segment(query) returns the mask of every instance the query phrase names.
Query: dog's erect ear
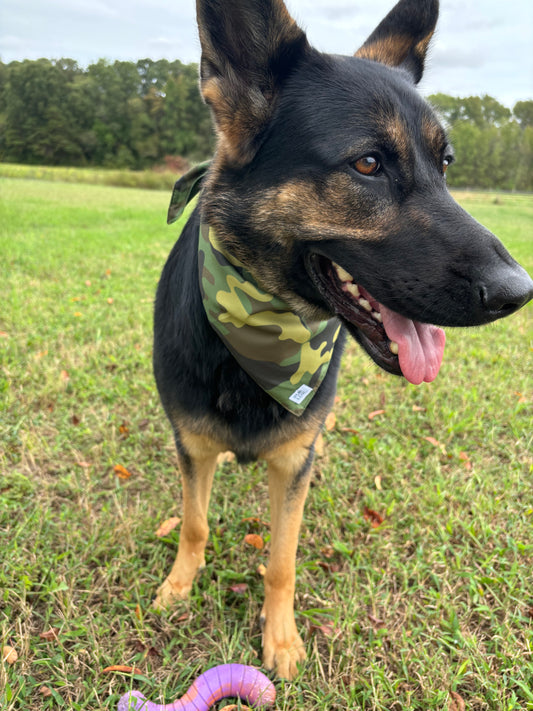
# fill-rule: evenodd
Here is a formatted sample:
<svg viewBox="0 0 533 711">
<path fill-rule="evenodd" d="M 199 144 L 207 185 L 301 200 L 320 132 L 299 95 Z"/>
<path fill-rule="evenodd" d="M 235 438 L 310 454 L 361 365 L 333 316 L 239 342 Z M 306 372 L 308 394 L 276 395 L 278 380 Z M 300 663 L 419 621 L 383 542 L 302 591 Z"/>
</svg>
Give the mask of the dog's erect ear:
<svg viewBox="0 0 533 711">
<path fill-rule="evenodd" d="M 261 136 L 271 116 L 280 90 L 285 78 L 308 49 L 306 36 L 290 16 L 282 0 L 197 0 L 197 18 L 202 49 L 201 66 L 201 89 L 204 99 L 213 111 L 219 139 L 219 149 L 230 164 L 243 165 L 253 157 L 261 140 Z"/>
<path fill-rule="evenodd" d="M 438 0 L 400 0 L 378 26 L 360 49 L 356 52 L 356 56 L 380 62 L 390 66 L 402 67 L 410 73 L 417 84 L 420 80 L 423 73 L 425 59 L 429 43 L 434 31 L 438 16 L 439 4 Z"/>
</svg>

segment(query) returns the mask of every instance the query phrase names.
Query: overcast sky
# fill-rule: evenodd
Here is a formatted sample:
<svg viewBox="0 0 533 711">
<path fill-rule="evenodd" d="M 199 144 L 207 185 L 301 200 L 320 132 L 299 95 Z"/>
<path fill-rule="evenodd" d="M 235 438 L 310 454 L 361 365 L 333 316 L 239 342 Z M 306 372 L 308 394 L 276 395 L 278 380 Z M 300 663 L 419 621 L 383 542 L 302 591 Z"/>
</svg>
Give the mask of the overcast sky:
<svg viewBox="0 0 533 711">
<path fill-rule="evenodd" d="M 200 50 L 195 23 L 195 0 L 0 0 L 0 59 L 4 62 L 25 59 L 71 57 L 84 66 L 100 58 L 128 60 L 169 58 L 190 62 L 199 60 Z M 511 108 L 517 100 L 533 99 L 533 0 L 441 0 L 440 20 L 425 78 L 420 86 L 424 94 L 442 92 L 459 96 L 490 94 Z M 322 51 L 343 54 L 352 54 L 394 4 L 394 0 L 286 0 L 292 15 L 306 31 L 312 44 Z"/>
</svg>

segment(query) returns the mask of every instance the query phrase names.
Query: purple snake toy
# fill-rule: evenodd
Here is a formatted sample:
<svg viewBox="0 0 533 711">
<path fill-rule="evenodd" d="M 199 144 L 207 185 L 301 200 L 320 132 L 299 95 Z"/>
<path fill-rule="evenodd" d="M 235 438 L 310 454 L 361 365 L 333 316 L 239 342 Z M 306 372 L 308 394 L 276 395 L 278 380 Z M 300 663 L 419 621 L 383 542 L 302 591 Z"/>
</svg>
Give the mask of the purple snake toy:
<svg viewBox="0 0 533 711">
<path fill-rule="evenodd" d="M 207 711 L 217 702 L 228 697 L 236 697 L 257 709 L 266 709 L 272 707 L 275 701 L 276 693 L 274 685 L 263 673 L 251 666 L 236 664 L 227 664 L 214 667 L 200 675 L 182 697 L 170 704 L 158 704 L 150 701 L 141 693 L 137 691 L 132 691 L 123 695 L 119 701 L 117 711 Z"/>
</svg>

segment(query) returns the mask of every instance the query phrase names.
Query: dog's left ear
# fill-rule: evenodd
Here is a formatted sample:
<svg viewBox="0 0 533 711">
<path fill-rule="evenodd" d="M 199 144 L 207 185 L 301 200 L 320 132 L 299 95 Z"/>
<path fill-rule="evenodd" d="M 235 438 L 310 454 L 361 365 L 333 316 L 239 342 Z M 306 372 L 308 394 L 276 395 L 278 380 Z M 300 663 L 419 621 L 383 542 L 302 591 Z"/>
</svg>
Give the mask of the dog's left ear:
<svg viewBox="0 0 533 711">
<path fill-rule="evenodd" d="M 200 73 L 202 96 L 213 112 L 219 140 L 218 153 L 223 155 L 227 164 L 243 166 L 253 158 L 273 112 L 281 89 L 286 78 L 309 49 L 305 34 L 290 16 L 282 0 L 197 0 L 197 18 L 202 49 Z"/>
<path fill-rule="evenodd" d="M 438 0 L 400 0 L 378 26 L 363 45 L 357 52 L 355 56 L 380 62 L 393 67 L 402 67 L 412 76 L 415 83 L 419 82 L 422 77 L 427 50 L 437 22 L 439 6 Z"/>
</svg>

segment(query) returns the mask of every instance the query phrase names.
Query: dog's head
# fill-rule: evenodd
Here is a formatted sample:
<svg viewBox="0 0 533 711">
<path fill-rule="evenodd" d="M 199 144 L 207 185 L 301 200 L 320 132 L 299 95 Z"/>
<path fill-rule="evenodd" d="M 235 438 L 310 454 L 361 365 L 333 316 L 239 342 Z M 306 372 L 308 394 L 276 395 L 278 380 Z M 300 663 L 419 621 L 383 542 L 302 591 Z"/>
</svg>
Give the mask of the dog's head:
<svg viewBox="0 0 533 711">
<path fill-rule="evenodd" d="M 196 0 L 202 52 L 200 90 L 213 112 L 218 138 L 217 153 L 204 190 L 202 206 L 205 218 L 216 230 L 221 240 L 248 268 L 266 290 L 284 299 L 296 312 L 309 319 L 339 315 L 352 334 L 380 366 L 415 383 L 432 380 L 438 372 L 444 347 L 444 333 L 435 326 L 465 326 L 483 324 L 514 312 L 533 297 L 533 282 L 494 236 L 459 207 L 446 188 L 445 173 L 454 153 L 435 113 L 416 91 L 438 15 L 438 0 L 400 0 L 353 57 L 326 55 L 313 49 L 280 0 Z"/>
</svg>

